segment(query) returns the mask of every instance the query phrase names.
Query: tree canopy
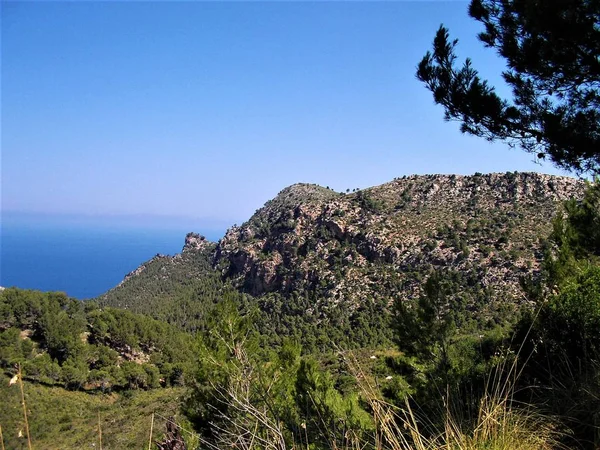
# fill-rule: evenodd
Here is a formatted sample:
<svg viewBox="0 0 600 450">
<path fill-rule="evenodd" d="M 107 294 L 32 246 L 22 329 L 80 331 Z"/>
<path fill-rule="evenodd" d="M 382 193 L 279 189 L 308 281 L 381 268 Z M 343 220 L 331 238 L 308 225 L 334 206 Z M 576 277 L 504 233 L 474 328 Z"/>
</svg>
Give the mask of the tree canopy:
<svg viewBox="0 0 600 450">
<path fill-rule="evenodd" d="M 434 101 L 444 107 L 446 120 L 461 121 L 461 131 L 494 141 L 499 140 L 514 146 L 518 146 L 542 159 L 548 159 L 561 168 L 581 173 L 600 174 L 600 0 L 559 0 L 551 2 L 540 0 L 470 0 L 469 15 L 484 25 L 485 30 L 477 36 L 486 47 L 495 49 L 506 61 L 507 69 L 501 74 L 512 91 L 512 99 L 502 99 L 488 81 L 480 78 L 470 59 L 466 59 L 462 66 L 458 65 L 455 50 L 459 40 L 451 40 L 449 30 L 441 25 L 434 39 L 432 52 L 428 52 L 418 65 L 417 76 L 433 94 Z"/>
</svg>

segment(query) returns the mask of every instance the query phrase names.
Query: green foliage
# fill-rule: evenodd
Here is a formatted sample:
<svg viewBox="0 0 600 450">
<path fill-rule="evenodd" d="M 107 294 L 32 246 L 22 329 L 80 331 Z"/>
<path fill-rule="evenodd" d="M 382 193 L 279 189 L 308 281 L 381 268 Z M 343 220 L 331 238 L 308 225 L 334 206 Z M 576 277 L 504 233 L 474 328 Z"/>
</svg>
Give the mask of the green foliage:
<svg viewBox="0 0 600 450">
<path fill-rule="evenodd" d="M 61 378 L 67 388 L 77 390 L 82 388 L 88 377 L 88 367 L 82 359 L 70 358 L 63 363 L 61 373 Z"/>
<path fill-rule="evenodd" d="M 553 231 L 550 235 L 550 239 L 556 247 L 556 251 L 548 253 L 545 262 L 545 269 L 551 283 L 560 285 L 565 281 L 580 273 L 581 267 L 586 265 L 590 262 L 596 264 L 600 255 L 600 184 L 597 182 L 589 186 L 582 201 L 572 200 L 565 202 L 563 213 L 557 216 L 553 222 Z"/>
<path fill-rule="evenodd" d="M 220 300 L 231 300 L 240 304 L 245 303 L 245 296 L 236 291 L 230 284 L 223 281 L 219 272 L 213 269 L 211 251 L 215 248 L 213 244 L 202 250 L 186 250 L 176 257 L 156 257 L 143 264 L 143 269 L 137 275 L 127 278 L 123 283 L 96 299 L 98 305 L 126 309 L 134 313 L 147 315 L 157 320 L 166 322 L 189 332 L 201 330 L 205 325 L 205 317 Z M 121 338 L 125 344 L 131 331 L 123 330 Z"/>
<path fill-rule="evenodd" d="M 590 265 L 579 274 L 566 282 L 559 294 L 552 296 L 541 312 L 541 320 L 551 341 L 556 345 L 560 345 L 567 356 L 574 361 L 578 359 L 600 358 L 600 266 Z"/>
<path fill-rule="evenodd" d="M 226 391 L 230 388 L 234 374 L 240 370 L 240 363 L 238 357 L 246 357 L 249 347 L 252 357 L 257 349 L 256 337 L 253 332 L 250 318 L 241 316 L 238 311 L 236 305 L 231 302 L 222 302 L 216 307 L 207 318 L 207 324 L 206 331 L 199 336 L 199 365 L 194 389 L 184 408 L 188 417 L 192 420 L 198 430 L 210 437 L 215 431 L 213 427 L 215 423 L 221 423 L 228 413 L 228 404 L 220 398 L 221 390 Z"/>
<path fill-rule="evenodd" d="M 59 295 L 52 298 L 53 294 L 49 294 L 44 310 L 37 322 L 38 332 L 43 338 L 45 347 L 51 357 L 61 363 L 81 352 L 83 346 L 80 335 L 86 330 L 86 322 L 85 317 L 81 303 L 74 299 L 68 299 L 64 296 Z"/>
<path fill-rule="evenodd" d="M 356 195 L 356 200 L 361 207 L 365 210 L 374 213 L 381 213 L 385 208 L 385 204 L 382 200 L 374 198 L 369 191 L 361 190 Z"/>
<path fill-rule="evenodd" d="M 423 286 L 423 294 L 419 298 L 416 305 L 408 305 L 404 302 L 397 302 L 396 307 L 395 324 L 398 346 L 408 354 L 427 360 L 435 357 L 440 350 L 445 354 L 447 350 L 447 342 L 453 326 L 449 312 L 449 293 L 447 285 L 444 285 L 444 278 L 441 272 L 433 272 Z"/>
<path fill-rule="evenodd" d="M 343 395 L 335 388 L 333 379 L 329 373 L 322 370 L 314 359 L 308 358 L 301 361 L 296 377 L 296 391 L 297 395 L 296 402 L 305 427 L 312 431 L 313 438 L 311 440 L 321 447 L 326 446 L 332 442 L 343 442 L 345 433 L 350 430 L 357 435 L 362 435 L 374 430 L 374 424 L 371 416 L 360 406 L 358 392 L 351 391 Z"/>
<path fill-rule="evenodd" d="M 14 373 L 16 364 L 21 363 L 25 379 L 51 385 L 62 385 L 69 389 L 99 389 L 105 393 L 113 389 L 150 389 L 165 385 L 182 385 L 186 375 L 194 371 L 196 352 L 196 344 L 191 336 L 165 323 L 126 311 L 109 308 L 100 309 L 92 302 L 83 303 L 60 293 L 46 293 L 11 288 L 0 291 L 0 309 L 3 319 L 0 329 L 0 367 L 8 373 Z"/>
<path fill-rule="evenodd" d="M 306 353 L 320 353 L 340 348 L 385 347 L 391 344 L 392 331 L 391 326 L 391 315 L 386 301 L 376 301 L 367 299 L 354 309 L 342 304 L 332 307 L 318 302 L 318 296 L 309 294 L 303 295 L 293 292 L 287 297 L 278 293 L 271 293 L 257 299 L 259 309 L 256 313 L 255 323 L 258 330 L 265 340 L 272 346 L 280 346 L 285 338 L 291 338 L 300 342 Z"/>
<path fill-rule="evenodd" d="M 598 256 L 598 225 L 600 216 L 598 197 L 598 183 L 588 188 L 585 198 L 582 202 L 567 202 L 565 206 L 566 213 L 556 219 L 550 240 L 554 245 L 547 253 L 545 265 L 545 272 L 540 286 L 532 286 L 538 302 L 538 312 L 525 315 L 516 326 L 515 346 L 521 347 L 522 358 L 527 360 L 521 382 L 529 402 L 533 399 L 546 407 L 553 414 L 563 417 L 579 442 L 589 442 L 591 447 L 596 448 L 600 443 L 600 416 L 588 412 L 600 410 L 600 306 L 600 266 Z"/>
<path fill-rule="evenodd" d="M 508 69 L 501 74 L 513 91 L 513 101 L 501 99 L 487 81 L 482 80 L 468 58 L 461 68 L 456 65 L 455 49 L 458 40 L 450 41 L 448 29 L 440 26 L 433 44 L 433 53 L 428 52 L 418 66 L 417 76 L 433 94 L 435 102 L 444 106 L 446 119 L 461 121 L 461 131 L 492 140 L 498 139 L 516 145 L 542 158 L 547 157 L 558 166 L 570 170 L 600 172 L 600 93 L 599 89 L 600 71 L 597 56 L 600 52 L 600 5 L 595 1 L 582 0 L 554 3 L 541 2 L 534 0 L 503 2 L 492 0 L 472 0 L 469 9 L 470 16 L 484 25 L 485 31 L 478 35 L 485 46 L 496 50 L 506 61 Z"/>
<path fill-rule="evenodd" d="M 261 349 L 250 316 L 241 316 L 233 304 L 221 304 L 215 310 L 210 320 L 212 325 L 201 336 L 200 365 L 194 389 L 186 402 L 185 411 L 200 432 L 208 439 L 225 446 L 233 435 L 238 439 L 245 439 L 243 430 L 253 430 L 254 438 L 248 436 L 248 441 L 257 437 L 267 440 L 281 439 L 290 446 L 299 439 L 319 449 L 334 442 L 344 442 L 344 433 L 351 430 L 356 433 L 374 429 L 369 415 L 361 406 L 356 392 L 341 392 L 336 389 L 334 379 L 313 357 L 301 358 L 301 346 L 292 340 L 284 340 L 278 350 Z M 273 435 L 275 429 L 281 430 Z"/>
<path fill-rule="evenodd" d="M 174 416 L 177 422 L 189 430 L 191 427 L 179 411 L 180 398 L 184 393 L 182 388 L 157 389 L 148 391 L 132 391 L 126 395 L 114 393 L 107 395 L 75 391 L 67 391 L 59 387 L 50 387 L 37 383 L 25 382 L 24 390 L 29 414 L 29 424 L 34 449 L 73 449 L 98 448 L 98 427 L 99 419 L 102 430 L 102 443 L 104 449 L 138 449 L 148 442 L 151 414 L 155 412 L 165 417 Z M 2 401 L 0 412 L 0 421 L 6 449 L 27 450 L 26 438 L 18 437 L 19 430 L 24 433 L 22 409 L 20 402 L 20 393 L 17 385 L 8 386 L 9 377 L 0 377 L 0 397 Z M 153 434 L 157 441 L 162 440 L 166 431 L 164 419 L 155 415 Z"/>
</svg>

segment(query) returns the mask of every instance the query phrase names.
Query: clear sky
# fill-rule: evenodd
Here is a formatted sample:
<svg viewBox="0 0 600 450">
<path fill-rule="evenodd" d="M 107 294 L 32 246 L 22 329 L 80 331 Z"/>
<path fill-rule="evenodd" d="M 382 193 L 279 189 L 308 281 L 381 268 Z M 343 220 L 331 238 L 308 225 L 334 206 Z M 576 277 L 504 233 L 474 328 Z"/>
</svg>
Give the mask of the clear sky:
<svg viewBox="0 0 600 450">
<path fill-rule="evenodd" d="M 241 223 L 285 186 L 298 182 L 311 182 L 341 190 L 377 185 L 406 174 L 497 172 L 525 170 L 559 173 L 550 166 L 533 164 L 531 155 L 459 133 L 457 124 L 444 122 L 442 108 L 434 105 L 431 95 L 415 78 L 415 67 L 429 47 L 442 21 L 459 40 L 459 55 L 471 56 L 477 69 L 497 83 L 503 62 L 476 40 L 480 25 L 467 16 L 467 2 L 12 2 L 2 1 L 2 211 L 67 215 L 195 217 L 207 221 Z"/>
</svg>

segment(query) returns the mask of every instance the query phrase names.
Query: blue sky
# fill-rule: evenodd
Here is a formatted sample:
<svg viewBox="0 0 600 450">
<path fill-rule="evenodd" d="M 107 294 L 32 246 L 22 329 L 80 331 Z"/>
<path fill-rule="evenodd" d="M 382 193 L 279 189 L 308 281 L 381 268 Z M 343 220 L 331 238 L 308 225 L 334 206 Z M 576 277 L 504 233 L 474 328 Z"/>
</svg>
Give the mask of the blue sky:
<svg viewBox="0 0 600 450">
<path fill-rule="evenodd" d="M 434 105 L 430 93 L 415 79 L 415 67 L 430 45 L 442 21 L 459 40 L 459 56 L 470 56 L 483 75 L 498 84 L 503 62 L 476 40 L 479 24 L 467 17 L 467 2 L 444 2 L 40 2 L 2 2 L 2 214 L 7 215 L 15 212 L 70 217 L 83 216 L 117 218 L 126 216 L 142 222 L 157 218 L 191 217 L 207 223 L 240 223 L 284 187 L 296 182 L 311 182 L 341 190 L 377 185 L 406 174 L 497 172 L 524 170 L 560 173 L 548 165 L 535 165 L 530 154 L 460 134 L 457 124 L 444 122 L 442 109 Z"/>
</svg>

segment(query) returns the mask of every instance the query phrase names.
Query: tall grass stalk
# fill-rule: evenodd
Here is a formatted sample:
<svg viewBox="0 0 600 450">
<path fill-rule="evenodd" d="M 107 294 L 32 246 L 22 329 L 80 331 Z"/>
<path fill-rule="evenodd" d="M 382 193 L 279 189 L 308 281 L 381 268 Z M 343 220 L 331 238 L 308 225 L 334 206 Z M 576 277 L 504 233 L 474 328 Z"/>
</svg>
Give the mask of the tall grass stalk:
<svg viewBox="0 0 600 450">
<path fill-rule="evenodd" d="M 98 422 L 98 436 L 99 446 L 99 450 L 101 450 L 103 449 L 102 440 L 102 434 L 101 421 L 100 414 L 99 410 L 97 414 Z"/>
<path fill-rule="evenodd" d="M 24 388 L 23 384 L 21 366 L 19 362 L 18 367 L 18 380 L 20 388 L 22 404 L 23 408 L 24 420 L 26 432 L 28 446 L 28 450 L 32 450 L 32 446 L 29 428 L 27 409 L 24 392 Z"/>
</svg>

